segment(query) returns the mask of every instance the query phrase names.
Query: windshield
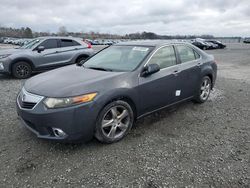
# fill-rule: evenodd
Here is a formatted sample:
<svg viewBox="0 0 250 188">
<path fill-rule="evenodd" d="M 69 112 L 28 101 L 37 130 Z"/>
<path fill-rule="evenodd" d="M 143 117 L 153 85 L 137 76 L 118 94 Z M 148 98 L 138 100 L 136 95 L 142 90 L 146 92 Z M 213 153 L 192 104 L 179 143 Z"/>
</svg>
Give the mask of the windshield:
<svg viewBox="0 0 250 188">
<path fill-rule="evenodd" d="M 123 72 L 133 71 L 142 61 L 149 53 L 150 52 L 152 47 L 127 46 L 112 46 L 100 52 L 85 62 L 83 66 L 87 68 L 89 68 L 107 71 L 125 71 Z"/>
<path fill-rule="evenodd" d="M 32 40 L 23 46 L 19 48 L 23 49 L 30 49 L 40 42 L 40 39 L 34 39 Z"/>
</svg>

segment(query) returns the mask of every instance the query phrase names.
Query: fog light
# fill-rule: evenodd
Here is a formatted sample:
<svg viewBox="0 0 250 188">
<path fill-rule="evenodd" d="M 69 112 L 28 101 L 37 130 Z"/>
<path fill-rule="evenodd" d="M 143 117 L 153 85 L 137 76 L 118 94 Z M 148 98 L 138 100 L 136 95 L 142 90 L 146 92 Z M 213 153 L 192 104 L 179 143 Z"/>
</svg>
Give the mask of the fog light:
<svg viewBox="0 0 250 188">
<path fill-rule="evenodd" d="M 0 63 L 0 70 L 4 70 L 4 66 L 3 63 Z"/>
<path fill-rule="evenodd" d="M 60 138 L 68 136 L 67 135 L 65 132 L 58 128 L 52 128 L 53 132 L 56 137 L 60 137 Z"/>
</svg>

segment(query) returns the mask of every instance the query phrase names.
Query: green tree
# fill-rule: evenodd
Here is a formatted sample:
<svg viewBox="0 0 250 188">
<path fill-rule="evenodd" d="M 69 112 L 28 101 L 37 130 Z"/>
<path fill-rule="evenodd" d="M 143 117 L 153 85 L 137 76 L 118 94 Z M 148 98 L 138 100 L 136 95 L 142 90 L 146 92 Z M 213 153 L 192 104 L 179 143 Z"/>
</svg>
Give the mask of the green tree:
<svg viewBox="0 0 250 188">
<path fill-rule="evenodd" d="M 33 36 L 32 30 L 28 27 L 27 26 L 24 30 L 24 37 L 27 38 L 32 38 Z"/>
<path fill-rule="evenodd" d="M 60 36 L 67 36 L 68 34 L 67 30 L 65 26 L 61 26 L 60 28 L 59 26 L 59 30 L 57 34 Z"/>
</svg>

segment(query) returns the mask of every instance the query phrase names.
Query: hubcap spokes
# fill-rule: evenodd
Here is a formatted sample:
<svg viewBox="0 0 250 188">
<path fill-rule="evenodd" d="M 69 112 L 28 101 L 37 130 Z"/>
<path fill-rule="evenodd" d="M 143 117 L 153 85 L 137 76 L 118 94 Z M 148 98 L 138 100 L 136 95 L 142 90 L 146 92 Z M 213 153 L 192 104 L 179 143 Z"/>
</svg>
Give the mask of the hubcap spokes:
<svg viewBox="0 0 250 188">
<path fill-rule="evenodd" d="M 27 66 L 23 65 L 18 65 L 16 71 L 18 74 L 18 75 L 22 76 L 22 77 L 27 75 L 28 74 L 28 70 Z"/>
<path fill-rule="evenodd" d="M 130 118 L 129 114 L 127 109 L 122 106 L 116 106 L 114 107 L 113 107 L 105 114 L 103 119 L 102 122 L 102 130 L 106 137 L 113 139 L 121 136 L 124 134 L 129 126 Z"/>
<path fill-rule="evenodd" d="M 202 84 L 201 88 L 201 92 L 200 96 L 202 100 L 206 100 L 208 98 L 210 91 L 211 87 L 209 81 L 206 79 L 205 79 Z"/>
</svg>

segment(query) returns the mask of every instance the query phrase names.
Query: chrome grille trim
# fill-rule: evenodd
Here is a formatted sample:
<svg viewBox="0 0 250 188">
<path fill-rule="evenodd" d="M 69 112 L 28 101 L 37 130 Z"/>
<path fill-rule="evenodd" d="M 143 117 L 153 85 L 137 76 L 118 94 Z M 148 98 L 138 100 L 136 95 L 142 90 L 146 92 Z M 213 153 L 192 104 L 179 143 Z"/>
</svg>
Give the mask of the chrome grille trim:
<svg viewBox="0 0 250 188">
<path fill-rule="evenodd" d="M 27 110 L 33 110 L 44 98 L 45 97 L 41 96 L 27 92 L 23 87 L 17 98 L 17 103 L 20 109 Z"/>
</svg>

